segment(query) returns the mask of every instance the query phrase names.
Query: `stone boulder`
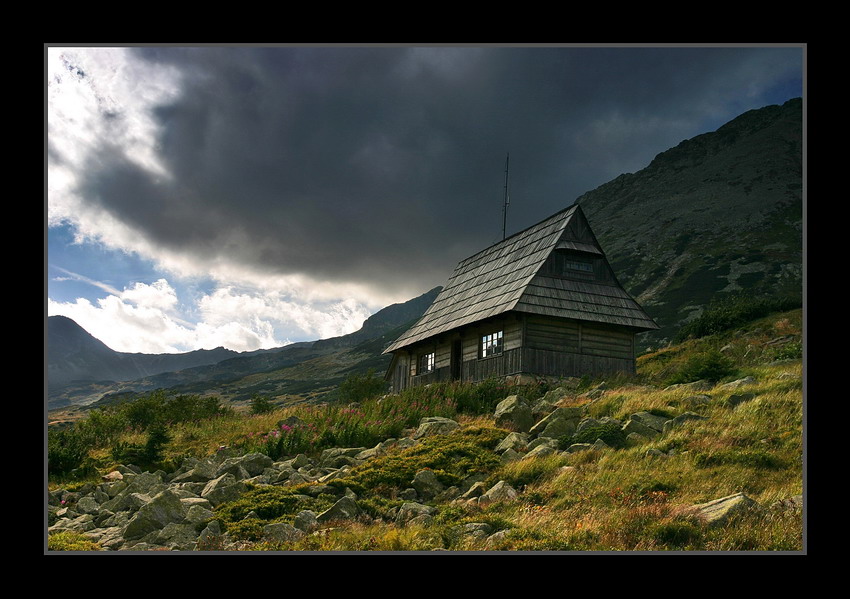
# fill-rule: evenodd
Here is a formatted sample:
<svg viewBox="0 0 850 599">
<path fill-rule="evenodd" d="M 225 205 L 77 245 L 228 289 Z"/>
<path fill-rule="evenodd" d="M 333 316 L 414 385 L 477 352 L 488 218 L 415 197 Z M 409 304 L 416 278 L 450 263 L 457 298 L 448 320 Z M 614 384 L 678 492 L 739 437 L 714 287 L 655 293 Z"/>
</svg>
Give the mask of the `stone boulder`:
<svg viewBox="0 0 850 599">
<path fill-rule="evenodd" d="M 744 386 L 756 384 L 757 382 L 755 378 L 749 376 L 727 383 L 723 384 L 718 387 L 720 389 L 737 389 Z"/>
<path fill-rule="evenodd" d="M 674 428 L 680 426 L 682 423 L 693 420 L 706 420 L 708 417 L 692 412 L 686 412 L 664 423 L 662 432 L 666 434 Z"/>
<path fill-rule="evenodd" d="M 213 506 L 217 506 L 223 503 L 234 500 L 247 491 L 247 487 L 244 482 L 237 480 L 233 474 L 226 473 L 210 481 L 205 487 L 201 493 L 201 497 L 208 500 Z"/>
<path fill-rule="evenodd" d="M 428 469 L 424 469 L 417 472 L 411 484 L 416 491 L 419 497 L 427 501 L 432 499 L 444 490 L 445 486 L 438 480 L 433 470 Z"/>
<path fill-rule="evenodd" d="M 522 432 L 527 432 L 534 423 L 531 407 L 523 399 L 516 395 L 512 395 L 503 400 L 497 405 L 494 417 L 496 426 L 503 427 Z"/>
<path fill-rule="evenodd" d="M 396 516 L 395 522 L 399 524 L 410 524 L 412 523 L 425 524 L 429 523 L 434 514 L 437 512 L 436 508 L 423 504 L 415 502 L 407 502 L 400 507 Z"/>
<path fill-rule="evenodd" d="M 737 516 L 752 511 L 759 511 L 761 508 L 757 502 L 742 493 L 738 493 L 693 506 L 691 507 L 692 513 L 702 520 L 710 527 L 722 526 Z"/>
<path fill-rule="evenodd" d="M 284 543 L 296 541 L 305 536 L 305 532 L 288 523 L 274 523 L 263 526 L 263 537 L 272 542 Z"/>
<path fill-rule="evenodd" d="M 516 451 L 524 451 L 529 443 L 529 435 L 525 433 L 512 432 L 505 437 L 496 447 L 494 451 L 497 453 L 502 453 L 509 449 Z"/>
<path fill-rule="evenodd" d="M 582 416 L 582 412 L 581 408 L 571 407 L 569 408 L 561 407 L 556 409 L 538 422 L 529 430 L 529 434 L 534 437 L 545 437 L 558 438 L 565 435 L 571 435 L 575 432 L 576 427 Z"/>
<path fill-rule="evenodd" d="M 317 516 L 317 521 L 321 523 L 337 520 L 355 520 L 360 518 L 363 513 L 360 507 L 354 499 L 345 495 L 337 501 L 332 507 Z"/>
<path fill-rule="evenodd" d="M 161 529 L 171 523 L 180 523 L 185 519 L 186 511 L 178 496 L 170 490 L 164 490 L 155 496 L 138 510 L 129 521 L 122 534 L 125 539 L 134 539 L 143 537 L 147 534 Z"/>
<path fill-rule="evenodd" d="M 413 435 L 413 439 L 419 439 L 427 436 L 448 434 L 460 428 L 459 423 L 451 419 L 442 417 L 425 417 L 421 419 L 419 426 Z"/>
<path fill-rule="evenodd" d="M 485 504 L 512 501 L 517 499 L 519 495 L 517 491 L 509 484 L 504 480 L 498 482 L 478 498 L 478 504 Z"/>
</svg>

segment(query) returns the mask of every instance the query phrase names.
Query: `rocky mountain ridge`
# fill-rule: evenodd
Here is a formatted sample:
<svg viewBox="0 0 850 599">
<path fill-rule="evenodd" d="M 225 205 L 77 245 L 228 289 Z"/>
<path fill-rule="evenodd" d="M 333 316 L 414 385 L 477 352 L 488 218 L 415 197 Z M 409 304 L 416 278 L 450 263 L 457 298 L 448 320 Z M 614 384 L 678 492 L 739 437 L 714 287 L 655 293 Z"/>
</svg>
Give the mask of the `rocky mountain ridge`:
<svg viewBox="0 0 850 599">
<path fill-rule="evenodd" d="M 654 337 L 668 337 L 682 324 L 698 316 L 711 300 L 738 293 L 802 297 L 803 219 L 803 100 L 796 98 L 780 106 L 770 106 L 742 114 L 714 132 L 699 135 L 659 154 L 647 167 L 633 174 L 625 174 L 577 198 L 621 282 L 662 328 Z"/>
</svg>

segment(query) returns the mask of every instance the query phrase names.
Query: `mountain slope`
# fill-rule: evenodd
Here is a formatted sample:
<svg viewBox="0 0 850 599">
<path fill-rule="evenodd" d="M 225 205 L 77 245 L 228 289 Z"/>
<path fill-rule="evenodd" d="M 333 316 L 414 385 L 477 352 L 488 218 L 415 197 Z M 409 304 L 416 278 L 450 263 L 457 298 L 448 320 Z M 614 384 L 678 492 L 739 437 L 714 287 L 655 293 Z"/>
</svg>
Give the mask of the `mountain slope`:
<svg viewBox="0 0 850 599">
<path fill-rule="evenodd" d="M 802 188 L 802 100 L 793 99 L 781 106 L 770 106 L 745 113 L 713 132 L 698 136 L 658 155 L 645 169 L 633 174 L 625 174 L 576 199 L 583 209 L 621 282 L 662 327 L 654 338 L 670 337 L 681 324 L 696 317 L 712 299 L 739 292 L 801 298 L 802 286 Z"/>
<path fill-rule="evenodd" d="M 154 372 L 139 376 L 131 369 L 94 367 L 98 359 L 125 365 L 122 359 L 130 355 L 140 361 L 161 357 L 113 352 L 73 322 L 48 321 L 53 331 L 68 330 L 74 334 L 54 335 L 54 354 L 48 357 L 48 370 L 54 357 L 59 365 L 80 364 L 76 372 L 87 374 L 88 378 L 74 383 L 68 382 L 49 390 L 48 404 L 51 409 L 72 404 L 87 405 L 114 394 L 145 392 L 165 387 L 181 393 L 215 394 L 232 401 L 243 401 L 256 392 L 275 397 L 312 392 L 340 382 L 349 372 L 386 368 L 389 358 L 380 356 L 384 347 L 398 336 L 424 312 L 442 288 L 438 287 L 407 302 L 386 307 L 368 318 L 357 332 L 329 339 L 295 344 L 273 349 L 240 354 L 226 350 L 221 359 L 204 364 Z M 135 376 L 118 377 L 129 372 Z"/>
<path fill-rule="evenodd" d="M 166 372 L 215 363 L 241 354 L 221 347 L 211 350 L 200 350 L 179 354 L 150 354 L 117 352 L 95 338 L 71 319 L 63 316 L 50 316 L 47 321 L 47 375 L 49 388 L 54 391 L 64 387 L 74 381 L 131 380 Z"/>
</svg>

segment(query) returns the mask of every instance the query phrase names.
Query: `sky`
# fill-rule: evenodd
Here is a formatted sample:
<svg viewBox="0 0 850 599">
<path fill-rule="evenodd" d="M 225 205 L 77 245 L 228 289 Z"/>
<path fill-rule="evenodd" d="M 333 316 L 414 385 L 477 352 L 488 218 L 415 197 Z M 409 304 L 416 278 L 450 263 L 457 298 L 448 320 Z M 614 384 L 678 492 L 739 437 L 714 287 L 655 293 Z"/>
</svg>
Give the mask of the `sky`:
<svg viewBox="0 0 850 599">
<path fill-rule="evenodd" d="M 368 316 L 388 305 L 410 299 L 446 282 L 457 262 L 502 239 L 506 161 L 509 165 L 507 236 L 570 206 L 579 196 L 619 176 L 645 168 L 657 154 L 699 134 L 712 131 L 743 112 L 805 95 L 805 46 L 790 44 L 769 46 L 549 46 L 545 47 L 453 46 L 99 47 L 45 46 L 45 314 L 67 316 L 117 352 L 171 353 L 219 347 L 247 351 L 336 336 L 357 330 Z"/>
</svg>

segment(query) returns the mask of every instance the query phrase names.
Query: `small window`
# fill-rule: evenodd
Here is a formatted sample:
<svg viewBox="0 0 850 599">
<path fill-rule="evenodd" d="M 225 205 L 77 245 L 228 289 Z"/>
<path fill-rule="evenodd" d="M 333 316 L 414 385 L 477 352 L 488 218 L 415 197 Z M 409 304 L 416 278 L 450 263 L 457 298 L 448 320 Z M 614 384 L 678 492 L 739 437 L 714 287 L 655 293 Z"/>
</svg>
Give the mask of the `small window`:
<svg viewBox="0 0 850 599">
<path fill-rule="evenodd" d="M 567 261 L 565 267 L 571 270 L 575 270 L 584 272 L 593 273 L 593 265 L 589 263 L 584 262 L 572 261 Z"/>
<path fill-rule="evenodd" d="M 419 363 L 418 374 L 423 374 L 434 371 L 435 367 L 435 351 L 430 353 L 424 354 L 419 356 Z"/>
<path fill-rule="evenodd" d="M 501 354 L 503 349 L 503 330 L 489 334 L 481 336 L 481 357 L 483 358 Z"/>
</svg>

